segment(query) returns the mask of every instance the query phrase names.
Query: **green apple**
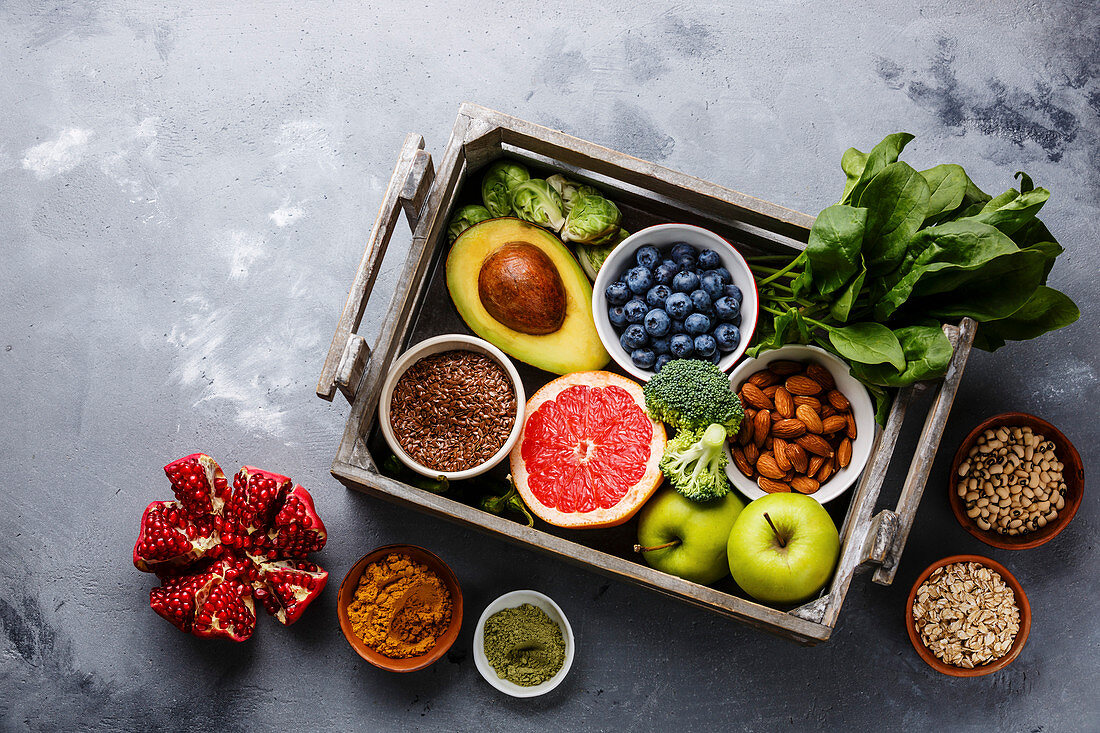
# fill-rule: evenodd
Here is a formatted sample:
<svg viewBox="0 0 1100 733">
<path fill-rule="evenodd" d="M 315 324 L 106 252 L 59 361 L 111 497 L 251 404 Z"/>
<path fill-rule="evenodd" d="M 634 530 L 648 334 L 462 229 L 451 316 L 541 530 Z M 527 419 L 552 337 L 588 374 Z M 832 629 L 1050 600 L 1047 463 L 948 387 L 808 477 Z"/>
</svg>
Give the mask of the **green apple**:
<svg viewBox="0 0 1100 733">
<path fill-rule="evenodd" d="M 647 563 L 657 569 L 697 583 L 706 584 L 714 582 L 725 576 L 729 571 L 726 553 L 727 539 L 735 522 L 745 505 L 741 499 L 732 492 L 717 500 L 702 502 L 690 499 L 670 488 L 665 488 L 647 502 L 639 514 L 638 544 L 634 549 L 642 553 Z"/>
<path fill-rule="evenodd" d="M 839 557 L 840 545 L 839 534 L 830 516 L 823 506 L 810 496 L 792 493 L 776 493 L 762 497 L 750 503 L 739 516 L 730 533 L 727 546 L 729 568 L 735 581 L 749 595 L 762 602 L 787 605 L 802 602 L 812 597 L 822 589 L 833 573 Z"/>
</svg>

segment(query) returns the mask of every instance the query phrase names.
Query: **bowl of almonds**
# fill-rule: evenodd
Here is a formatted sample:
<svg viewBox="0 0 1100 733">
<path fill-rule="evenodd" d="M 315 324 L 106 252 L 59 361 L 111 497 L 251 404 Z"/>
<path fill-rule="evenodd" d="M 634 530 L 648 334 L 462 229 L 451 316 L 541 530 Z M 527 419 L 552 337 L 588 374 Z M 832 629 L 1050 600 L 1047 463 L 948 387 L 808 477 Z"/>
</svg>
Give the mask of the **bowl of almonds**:
<svg viewBox="0 0 1100 733">
<path fill-rule="evenodd" d="M 965 530 L 986 544 L 1002 549 L 1030 549 L 1046 543 L 1063 530 L 1078 510 L 1083 494 L 1083 466 L 1078 452 L 1064 434 L 1048 422 L 1027 413 L 1012 412 L 994 416 L 980 423 L 964 440 L 955 456 L 950 473 L 949 501 L 954 515 Z"/>
<path fill-rule="evenodd" d="M 772 493 L 791 492 L 811 495 L 822 504 L 841 495 L 855 483 L 869 459 L 875 435 L 874 411 L 870 397 L 863 385 L 849 375 L 849 366 L 833 355 L 815 346 L 788 345 L 743 362 L 731 373 L 731 385 L 742 401 L 746 415 L 739 432 L 728 440 L 730 458 L 726 471 L 731 482 L 750 500 Z"/>
<path fill-rule="evenodd" d="M 1004 566 L 988 558 L 975 555 L 957 555 L 942 559 L 926 568 L 913 585 L 906 606 L 906 625 L 909 638 L 921 658 L 935 670 L 949 676 L 970 677 L 986 675 L 1004 668 L 1020 654 L 1028 636 L 1031 622 L 1030 605 L 1020 583 Z"/>
</svg>

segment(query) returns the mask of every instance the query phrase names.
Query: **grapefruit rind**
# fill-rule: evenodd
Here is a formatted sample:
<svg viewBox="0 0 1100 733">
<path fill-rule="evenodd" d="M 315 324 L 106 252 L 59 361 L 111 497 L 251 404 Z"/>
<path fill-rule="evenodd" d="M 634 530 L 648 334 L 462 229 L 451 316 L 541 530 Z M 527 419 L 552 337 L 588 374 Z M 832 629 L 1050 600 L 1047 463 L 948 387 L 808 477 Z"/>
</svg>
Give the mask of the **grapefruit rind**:
<svg viewBox="0 0 1100 733">
<path fill-rule="evenodd" d="M 655 492 L 664 479 L 659 466 L 667 438 L 663 423 L 650 419 L 645 411 L 645 401 L 641 385 L 631 379 L 606 371 L 590 371 L 569 374 L 554 380 L 537 391 L 527 403 L 523 430 L 510 455 L 511 472 L 517 489 L 525 503 L 536 516 L 550 524 L 566 528 L 591 528 L 616 526 L 629 520 Z M 528 422 L 545 403 L 555 400 L 566 390 L 577 385 L 599 388 L 618 387 L 627 392 L 652 429 L 648 456 L 641 477 L 627 489 L 620 500 L 612 506 L 595 508 L 588 511 L 564 511 L 542 503 L 531 489 L 531 478 L 523 454 Z"/>
</svg>

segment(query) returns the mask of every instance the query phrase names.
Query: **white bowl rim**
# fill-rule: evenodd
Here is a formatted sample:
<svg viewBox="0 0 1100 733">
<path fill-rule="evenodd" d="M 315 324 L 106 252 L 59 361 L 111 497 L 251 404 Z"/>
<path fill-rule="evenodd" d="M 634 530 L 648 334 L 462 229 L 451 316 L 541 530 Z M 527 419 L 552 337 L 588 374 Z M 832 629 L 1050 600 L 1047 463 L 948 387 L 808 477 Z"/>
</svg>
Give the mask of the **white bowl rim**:
<svg viewBox="0 0 1100 733">
<path fill-rule="evenodd" d="M 397 458 L 413 471 L 430 478 L 444 477 L 449 481 L 463 480 L 483 474 L 501 462 L 510 452 L 518 440 L 523 427 L 526 398 L 521 378 L 513 362 L 501 349 L 481 338 L 466 334 L 442 334 L 419 342 L 404 352 L 394 363 L 381 389 L 378 407 L 379 424 L 386 442 Z M 390 403 L 397 381 L 411 365 L 427 354 L 423 353 L 439 345 L 448 345 L 459 351 L 465 346 L 474 346 L 493 358 L 505 371 L 512 383 L 516 398 L 516 418 L 507 440 L 495 454 L 482 463 L 467 469 L 449 472 L 433 470 L 421 465 L 404 451 L 393 432 L 390 422 Z M 437 349 L 433 354 L 449 349 Z"/>
<path fill-rule="evenodd" d="M 878 427 L 875 421 L 873 403 L 865 386 L 849 374 L 849 365 L 837 356 L 813 345 L 789 344 L 779 348 L 765 352 L 760 357 L 745 359 L 730 375 L 731 388 L 735 390 L 737 384 L 772 361 L 786 359 L 801 361 L 812 359 L 820 361 L 833 375 L 839 389 L 849 399 L 857 425 L 857 437 L 853 444 L 853 455 L 849 466 L 837 472 L 822 488 L 810 496 L 823 505 L 842 495 L 858 481 L 869 459 L 877 435 Z M 727 443 L 726 450 L 728 461 L 726 469 L 727 476 L 740 493 L 752 500 L 769 495 L 755 483 L 746 478 L 734 464 Z"/>
<path fill-rule="evenodd" d="M 570 670 L 575 654 L 575 637 L 571 626 L 560 606 L 545 594 L 529 589 L 520 589 L 503 594 L 487 605 L 478 621 L 473 640 L 473 650 L 475 665 L 483 678 L 496 689 L 514 697 L 523 698 L 540 696 L 553 690 L 562 682 Z M 518 607 L 524 603 L 532 603 L 546 611 L 548 606 L 559 618 L 553 619 L 553 613 L 549 614 L 556 623 L 559 619 L 566 647 L 566 652 L 563 666 L 554 677 L 538 685 L 524 687 L 498 677 L 489 663 L 484 651 L 484 625 L 489 617 L 501 609 Z"/>
<path fill-rule="evenodd" d="M 643 382 L 647 381 L 656 373 L 651 370 L 643 370 L 633 364 L 616 337 L 611 344 L 605 331 L 614 334 L 614 329 L 608 320 L 605 290 L 608 282 L 613 276 L 608 265 L 614 258 L 648 235 L 668 230 L 691 231 L 710 239 L 717 245 L 724 244 L 733 257 L 748 275 L 748 280 L 751 284 L 752 318 L 752 329 L 741 329 L 741 341 L 737 349 L 724 355 L 717 365 L 726 373 L 735 366 L 750 344 L 759 320 L 759 294 L 752 271 L 741 252 L 727 239 L 708 229 L 692 224 L 669 222 L 644 228 L 626 238 L 616 247 L 600 269 L 593 284 L 592 315 L 602 342 L 611 357 L 622 369 Z M 743 289 L 742 307 L 750 299 L 749 290 Z M 744 307 L 742 311 L 743 323 L 746 319 Z"/>
</svg>

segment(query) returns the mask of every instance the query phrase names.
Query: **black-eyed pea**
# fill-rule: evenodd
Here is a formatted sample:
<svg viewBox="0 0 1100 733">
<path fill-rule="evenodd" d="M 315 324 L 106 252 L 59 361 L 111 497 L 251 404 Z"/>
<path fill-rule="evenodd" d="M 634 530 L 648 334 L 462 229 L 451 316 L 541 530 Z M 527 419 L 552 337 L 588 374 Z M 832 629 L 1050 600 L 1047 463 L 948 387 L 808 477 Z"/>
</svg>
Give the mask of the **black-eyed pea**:
<svg viewBox="0 0 1100 733">
<path fill-rule="evenodd" d="M 979 518 L 975 522 L 978 527 L 985 531 L 988 531 L 992 525 L 987 521 L 983 519 Z"/>
<path fill-rule="evenodd" d="M 1044 516 L 1039 516 L 1036 520 L 1036 525 L 1040 528 L 1045 527 L 1048 522 L 1047 518 Z"/>
<path fill-rule="evenodd" d="M 981 514 L 981 508 L 974 507 L 974 508 L 967 510 L 967 516 L 973 519 L 979 517 Z"/>
</svg>

